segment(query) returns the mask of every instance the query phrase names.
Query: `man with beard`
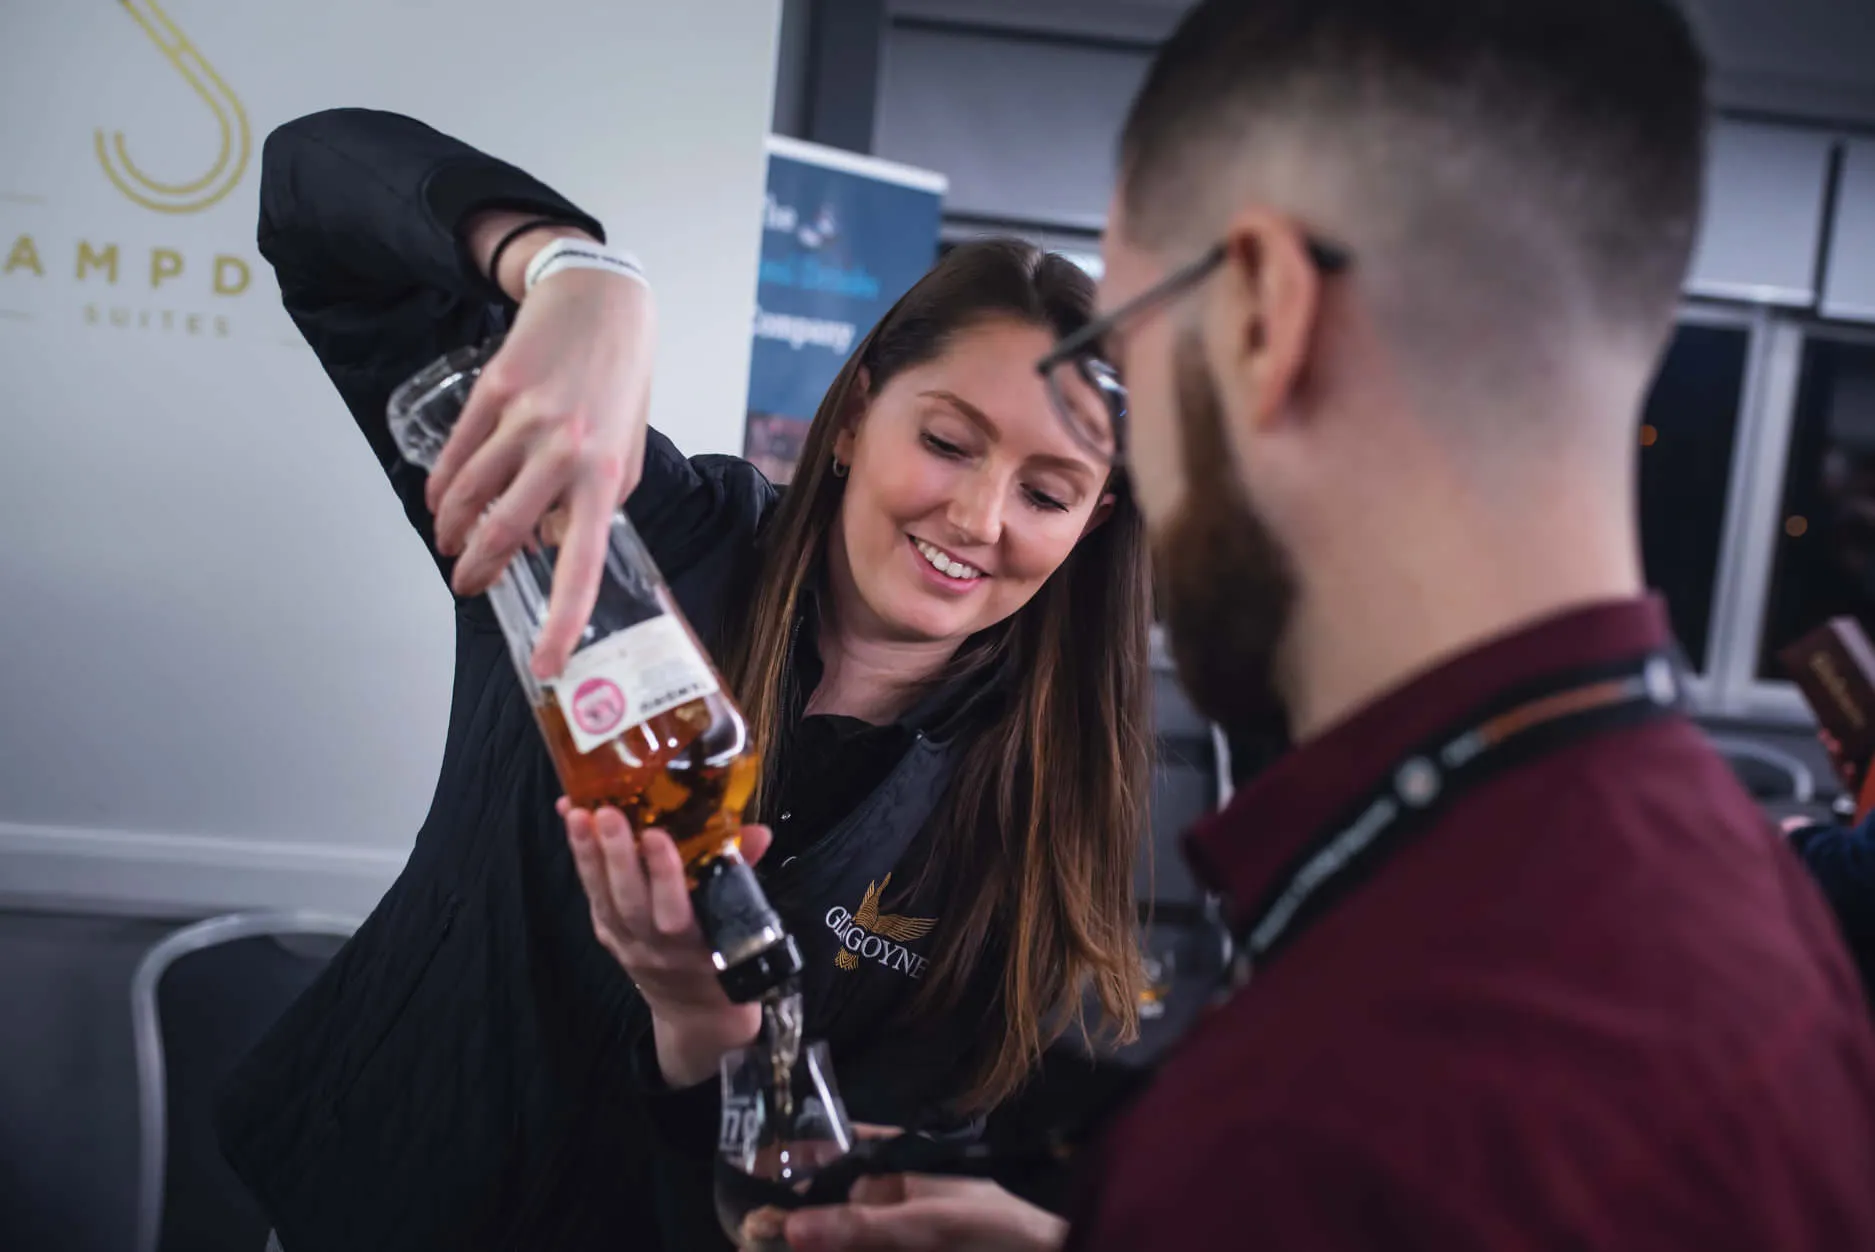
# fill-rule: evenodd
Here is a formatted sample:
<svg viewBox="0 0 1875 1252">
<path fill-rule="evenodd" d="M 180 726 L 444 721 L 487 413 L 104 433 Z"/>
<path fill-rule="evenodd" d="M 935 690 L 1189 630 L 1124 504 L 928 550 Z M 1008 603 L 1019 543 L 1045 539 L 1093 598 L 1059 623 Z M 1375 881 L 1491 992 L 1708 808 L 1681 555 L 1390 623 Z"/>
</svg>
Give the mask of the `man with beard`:
<svg viewBox="0 0 1875 1252">
<path fill-rule="evenodd" d="M 1275 700 L 1297 745 L 1189 837 L 1191 860 L 1226 902 L 1239 945 L 1234 982 L 1093 1153 L 1073 1231 L 987 1185 L 904 1178 L 866 1183 L 853 1204 L 790 1219 L 793 1248 L 1147 1248 L 1875 1249 L 1875 1046 L 1853 972 L 1814 888 L 1678 704 L 1664 607 L 1642 591 L 1635 512 L 1638 410 L 1672 321 L 1698 217 L 1705 118 L 1703 61 L 1679 12 L 1654 0 L 1206 0 L 1161 50 L 1128 120 L 1105 249 L 1104 320 L 1046 361 L 1071 426 L 1100 433 L 1084 403 L 1106 360 L 1122 370 L 1133 411 L 1111 416 L 1157 545 L 1176 657 L 1192 699 L 1228 727 L 1256 725 Z"/>
</svg>

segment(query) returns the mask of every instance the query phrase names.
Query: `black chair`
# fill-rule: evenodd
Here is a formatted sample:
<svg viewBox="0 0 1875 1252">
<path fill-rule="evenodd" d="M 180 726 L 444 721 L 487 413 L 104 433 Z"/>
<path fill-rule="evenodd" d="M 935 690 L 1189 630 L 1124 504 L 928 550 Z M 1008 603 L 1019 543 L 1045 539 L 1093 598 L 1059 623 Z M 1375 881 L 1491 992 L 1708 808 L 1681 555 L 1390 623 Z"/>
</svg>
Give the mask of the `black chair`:
<svg viewBox="0 0 1875 1252">
<path fill-rule="evenodd" d="M 188 926 L 155 945 L 140 964 L 132 981 L 131 1009 L 138 1068 L 141 1130 L 136 1252 L 261 1252 L 269 1238 L 269 1223 L 222 1157 L 212 1122 L 213 1100 L 221 1082 L 278 1017 L 312 981 L 359 923 L 350 919 L 305 912 L 234 914 Z"/>
</svg>

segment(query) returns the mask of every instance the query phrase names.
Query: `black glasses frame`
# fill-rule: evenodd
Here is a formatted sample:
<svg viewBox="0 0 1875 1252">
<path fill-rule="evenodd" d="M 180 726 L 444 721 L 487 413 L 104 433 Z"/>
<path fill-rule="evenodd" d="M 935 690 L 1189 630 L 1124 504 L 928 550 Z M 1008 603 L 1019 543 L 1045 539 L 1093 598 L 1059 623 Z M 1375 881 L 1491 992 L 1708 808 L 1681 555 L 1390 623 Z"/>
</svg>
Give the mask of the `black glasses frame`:
<svg viewBox="0 0 1875 1252">
<path fill-rule="evenodd" d="M 1060 340 L 1036 365 L 1057 414 L 1079 443 L 1117 463 L 1125 453 L 1127 414 L 1125 390 L 1114 367 L 1100 354 L 1104 339 L 1128 321 L 1198 285 L 1223 263 L 1228 254 L 1228 244 L 1221 240 L 1196 258 L 1116 308 Z M 1114 445 L 1110 453 L 1094 445 L 1080 429 L 1056 378 L 1056 370 L 1073 361 L 1087 382 L 1108 401 Z M 1305 248 L 1312 264 L 1325 275 L 1339 274 L 1352 264 L 1352 253 L 1339 245 L 1305 235 Z"/>
</svg>

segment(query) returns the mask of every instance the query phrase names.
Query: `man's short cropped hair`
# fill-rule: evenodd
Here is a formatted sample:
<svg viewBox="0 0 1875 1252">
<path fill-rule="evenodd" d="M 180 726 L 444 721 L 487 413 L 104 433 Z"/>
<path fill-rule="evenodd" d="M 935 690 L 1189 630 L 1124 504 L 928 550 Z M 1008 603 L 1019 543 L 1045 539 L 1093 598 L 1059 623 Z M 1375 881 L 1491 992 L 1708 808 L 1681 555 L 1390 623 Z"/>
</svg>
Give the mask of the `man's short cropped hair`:
<svg viewBox="0 0 1875 1252">
<path fill-rule="evenodd" d="M 1429 259 L 1414 281 L 1490 291 L 1499 305 L 1523 303 L 1538 315 L 1552 296 L 1664 334 L 1681 289 L 1697 226 L 1703 183 L 1706 75 L 1704 58 L 1682 12 L 1668 0 L 1205 0 L 1194 7 L 1158 54 L 1124 128 L 1120 158 L 1126 236 L 1148 247 L 1202 248 L 1244 198 L 1274 197 L 1271 203 L 1300 212 L 1309 206 L 1284 203 L 1299 168 L 1339 162 L 1315 187 L 1331 216 L 1358 222 L 1387 248 Z"/>
</svg>

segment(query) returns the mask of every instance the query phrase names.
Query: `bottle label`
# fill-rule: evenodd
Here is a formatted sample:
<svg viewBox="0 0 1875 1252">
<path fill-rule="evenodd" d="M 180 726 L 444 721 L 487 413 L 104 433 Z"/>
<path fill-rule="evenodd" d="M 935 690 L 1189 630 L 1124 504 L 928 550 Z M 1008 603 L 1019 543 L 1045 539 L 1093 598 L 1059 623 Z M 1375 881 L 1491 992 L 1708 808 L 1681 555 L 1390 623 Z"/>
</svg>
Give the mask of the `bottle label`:
<svg viewBox="0 0 1875 1252">
<path fill-rule="evenodd" d="M 713 670 L 678 617 L 665 613 L 610 635 L 573 655 L 552 689 L 578 751 L 584 754 L 618 737 L 621 733 L 667 711 L 717 691 L 719 686 Z"/>
</svg>

